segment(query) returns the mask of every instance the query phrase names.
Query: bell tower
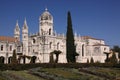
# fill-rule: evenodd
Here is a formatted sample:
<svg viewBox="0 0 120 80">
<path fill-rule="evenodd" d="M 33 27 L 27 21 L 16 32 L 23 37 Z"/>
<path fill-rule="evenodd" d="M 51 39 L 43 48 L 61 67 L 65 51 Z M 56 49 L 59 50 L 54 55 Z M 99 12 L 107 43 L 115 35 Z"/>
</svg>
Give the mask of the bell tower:
<svg viewBox="0 0 120 80">
<path fill-rule="evenodd" d="M 16 23 L 16 26 L 14 30 L 14 38 L 16 38 L 19 42 L 20 40 L 20 27 L 19 29 L 18 20 Z"/>
<path fill-rule="evenodd" d="M 28 28 L 26 19 L 25 18 L 24 23 L 22 29 L 22 37 L 23 49 L 23 55 L 28 55 Z"/>
<path fill-rule="evenodd" d="M 51 14 L 49 13 L 47 8 L 46 8 L 42 15 L 39 17 L 39 34 L 42 35 L 53 35 L 53 18 Z"/>
</svg>

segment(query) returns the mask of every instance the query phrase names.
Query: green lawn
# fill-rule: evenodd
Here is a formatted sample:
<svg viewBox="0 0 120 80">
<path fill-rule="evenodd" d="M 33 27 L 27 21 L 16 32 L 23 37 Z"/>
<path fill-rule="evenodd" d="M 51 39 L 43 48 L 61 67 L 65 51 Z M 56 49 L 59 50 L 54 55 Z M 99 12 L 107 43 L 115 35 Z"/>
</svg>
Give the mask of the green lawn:
<svg viewBox="0 0 120 80">
<path fill-rule="evenodd" d="M 105 79 L 100 77 L 89 74 L 83 73 L 78 71 L 78 69 L 75 69 L 72 68 L 70 69 L 71 68 L 67 69 L 63 68 L 65 69 L 61 68 L 43 68 L 40 70 L 39 71 L 43 72 L 47 72 L 52 75 L 56 75 L 60 77 L 62 77 L 66 79 L 73 80 L 105 80 Z"/>
<path fill-rule="evenodd" d="M 6 80 L 4 78 L 0 76 L 0 80 Z"/>
<path fill-rule="evenodd" d="M 56 80 L 67 80 L 65 79 L 70 80 L 108 80 L 106 79 L 96 75 L 88 74 L 90 73 L 80 72 L 79 69 L 69 68 L 39 68 L 39 69 L 35 71 L 33 68 L 33 73 L 34 71 L 41 75 L 41 73 L 45 73 L 43 74 L 45 75 L 54 76 L 51 78 L 58 77 L 54 79 L 54 80 L 58 79 Z M 5 71 L 0 71 L 0 80 L 48 80 L 48 78 L 46 79 L 41 78 L 40 76 L 35 75 L 28 73 L 30 72 L 26 70 L 24 71 L 12 71 L 9 70 Z M 119 79 L 120 77 L 120 68 L 96 68 L 92 67 L 94 68 L 87 68 L 87 70 L 94 72 L 100 73 L 110 76 L 117 76 L 115 77 Z M 43 77 L 46 78 L 45 76 Z"/>
<path fill-rule="evenodd" d="M 32 75 L 27 72 L 29 71 L 5 71 L 2 73 L 6 74 L 10 74 L 11 76 L 11 74 L 16 76 L 24 78 L 26 80 L 45 80 L 45 79 Z M 0 78 L 0 80 L 1 80 L 1 79 Z"/>
<path fill-rule="evenodd" d="M 45 68 L 41 70 L 44 71 L 51 73 L 49 74 L 51 74 L 60 76 L 66 78 L 72 78 L 79 79 L 80 77 L 80 75 L 72 73 L 69 72 L 58 68 Z"/>
<path fill-rule="evenodd" d="M 0 80 L 6 80 L 3 75 L 3 73 L 4 72 L 0 71 Z"/>
<path fill-rule="evenodd" d="M 101 73 L 106 75 L 111 76 L 118 78 L 120 78 L 120 68 L 87 68 L 91 71 Z"/>
</svg>

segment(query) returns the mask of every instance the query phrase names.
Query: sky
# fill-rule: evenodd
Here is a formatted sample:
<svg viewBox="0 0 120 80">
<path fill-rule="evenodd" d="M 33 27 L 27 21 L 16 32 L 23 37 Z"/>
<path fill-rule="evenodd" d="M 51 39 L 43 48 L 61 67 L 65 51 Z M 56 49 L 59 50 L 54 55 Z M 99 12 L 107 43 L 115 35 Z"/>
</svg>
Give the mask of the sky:
<svg viewBox="0 0 120 80">
<path fill-rule="evenodd" d="M 54 19 L 54 30 L 58 33 L 62 33 L 66 34 L 67 24 L 67 12 L 69 11 L 71 12 L 72 22 L 74 32 L 75 32 L 81 36 L 91 36 L 98 39 L 103 39 L 107 45 L 112 46 L 116 45 L 120 46 L 120 0 L 0 0 L 0 36 L 14 36 L 14 29 L 17 21 L 17 19 L 21 30 L 24 22 L 25 17 L 26 18 L 28 27 L 29 27 L 29 33 L 37 33 L 39 30 L 39 18 L 41 14 L 45 11 L 45 8 L 47 8 L 49 12 L 50 12 Z"/>
</svg>

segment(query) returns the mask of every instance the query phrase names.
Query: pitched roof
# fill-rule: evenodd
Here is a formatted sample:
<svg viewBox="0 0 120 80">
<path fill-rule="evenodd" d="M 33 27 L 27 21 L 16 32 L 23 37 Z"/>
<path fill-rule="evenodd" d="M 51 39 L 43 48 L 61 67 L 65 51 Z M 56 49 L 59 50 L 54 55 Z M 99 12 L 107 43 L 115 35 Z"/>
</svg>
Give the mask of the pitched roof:
<svg viewBox="0 0 120 80">
<path fill-rule="evenodd" d="M 82 39 L 92 39 L 97 40 L 101 40 L 103 39 L 92 38 L 94 37 L 88 36 L 81 36 Z"/>
<path fill-rule="evenodd" d="M 108 46 L 108 45 L 97 43 L 99 44 L 95 44 L 92 46 Z"/>
<path fill-rule="evenodd" d="M 4 36 L 0 36 L 0 41 L 5 41 L 12 42 L 16 42 L 18 40 L 16 38 L 12 37 Z"/>
</svg>

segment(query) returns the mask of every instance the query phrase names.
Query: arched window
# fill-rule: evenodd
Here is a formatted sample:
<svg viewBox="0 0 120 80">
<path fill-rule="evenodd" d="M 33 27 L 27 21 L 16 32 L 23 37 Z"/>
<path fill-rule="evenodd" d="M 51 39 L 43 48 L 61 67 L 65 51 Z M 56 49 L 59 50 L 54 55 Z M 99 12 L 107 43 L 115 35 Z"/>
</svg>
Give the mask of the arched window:
<svg viewBox="0 0 120 80">
<path fill-rule="evenodd" d="M 1 51 L 3 51 L 3 45 L 1 45 Z"/>
<path fill-rule="evenodd" d="M 50 42 L 49 47 L 51 50 L 52 46 L 52 42 Z"/>
<path fill-rule="evenodd" d="M 37 42 L 35 41 L 37 40 L 33 39 L 33 43 Z"/>
<path fill-rule="evenodd" d="M 5 59 L 3 56 L 0 56 L 0 63 L 4 63 Z"/>
<path fill-rule="evenodd" d="M 9 58 L 8 56 L 8 63 L 11 63 L 12 57 L 11 55 Z"/>
<path fill-rule="evenodd" d="M 84 56 L 84 43 L 82 46 L 82 56 Z"/>
<path fill-rule="evenodd" d="M 17 47 L 17 52 L 20 52 L 20 46 Z"/>
<path fill-rule="evenodd" d="M 59 49 L 59 41 L 57 44 L 57 49 Z"/>
<path fill-rule="evenodd" d="M 12 45 L 10 45 L 10 51 L 12 51 Z"/>
<path fill-rule="evenodd" d="M 49 35 L 51 35 L 51 29 L 49 29 Z"/>
</svg>

